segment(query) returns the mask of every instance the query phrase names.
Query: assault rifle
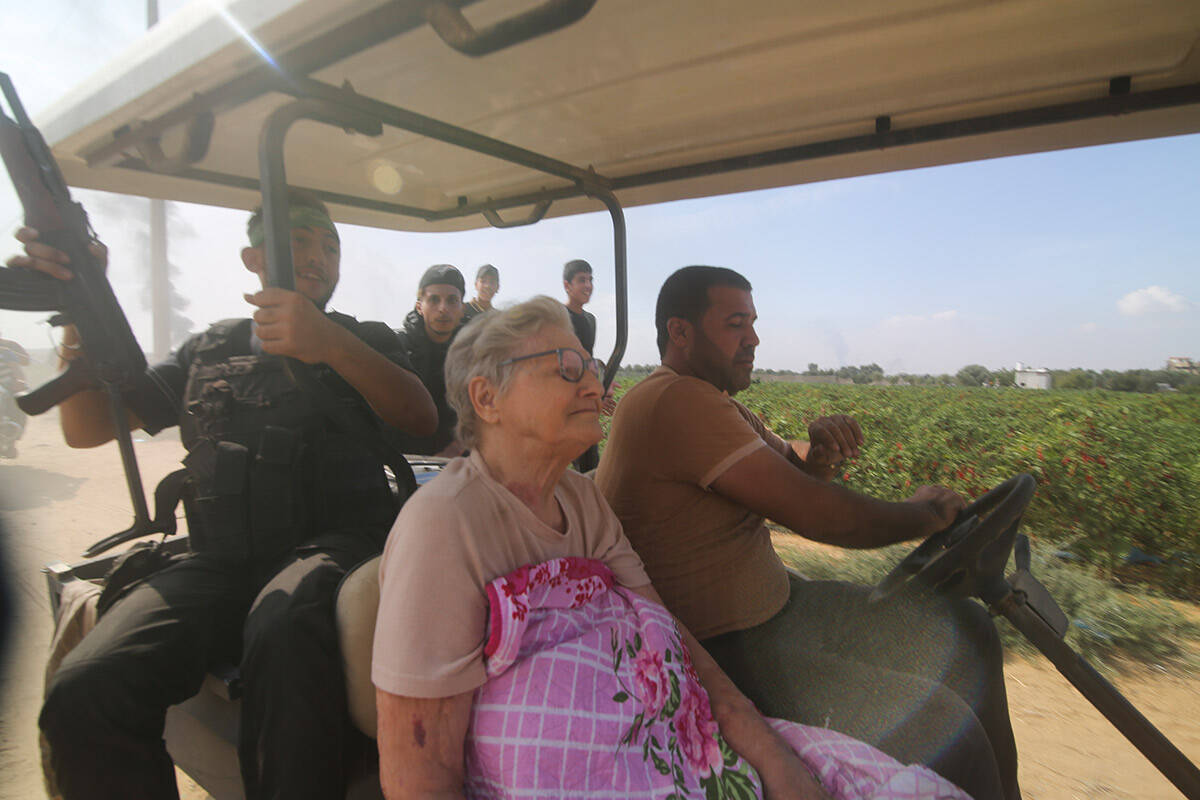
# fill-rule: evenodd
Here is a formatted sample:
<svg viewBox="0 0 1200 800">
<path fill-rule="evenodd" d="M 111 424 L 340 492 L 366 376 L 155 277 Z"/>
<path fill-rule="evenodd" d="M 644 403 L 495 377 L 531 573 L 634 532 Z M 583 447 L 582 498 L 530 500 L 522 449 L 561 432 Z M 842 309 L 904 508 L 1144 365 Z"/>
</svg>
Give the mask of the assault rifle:
<svg viewBox="0 0 1200 800">
<path fill-rule="evenodd" d="M 72 200 L 58 166 L 38 129 L 31 123 L 8 75 L 0 72 L 0 88 L 14 117 L 10 118 L 0 110 L 0 154 L 25 211 L 25 224 L 39 231 L 39 240 L 67 254 L 74 277 L 66 282 L 36 271 L 0 267 L 0 309 L 55 312 L 50 321 L 54 326 L 75 325 L 83 348 L 81 357 L 72 360 L 65 371 L 38 388 L 17 397 L 17 405 L 30 416 L 40 414 L 82 390 L 100 388 L 106 391 L 135 514 L 133 527 L 91 546 L 88 556 L 138 536 L 159 532 L 174 533 L 175 519 L 150 521 L 128 427 L 127 416 L 121 394 L 144 374 L 147 363 L 105 274 L 104 267 L 88 248 L 94 237 L 84 208 Z"/>
<path fill-rule="evenodd" d="M 31 270 L 0 268 L 0 309 L 57 312 L 51 319 L 51 325 L 75 324 L 84 347 L 85 358 L 74 359 L 63 373 L 17 400 L 22 410 L 31 415 L 40 414 L 79 391 L 109 384 L 126 389 L 146 370 L 146 360 L 106 278 L 104 268 L 88 248 L 93 238 L 87 216 L 81 205 L 73 202 L 54 158 L 36 127 L 31 123 L 8 76 L 0 72 L 0 85 L 14 119 L 0 111 L 0 153 L 25 212 L 25 224 L 39 231 L 41 241 L 67 254 L 74 279 L 65 282 Z"/>
</svg>

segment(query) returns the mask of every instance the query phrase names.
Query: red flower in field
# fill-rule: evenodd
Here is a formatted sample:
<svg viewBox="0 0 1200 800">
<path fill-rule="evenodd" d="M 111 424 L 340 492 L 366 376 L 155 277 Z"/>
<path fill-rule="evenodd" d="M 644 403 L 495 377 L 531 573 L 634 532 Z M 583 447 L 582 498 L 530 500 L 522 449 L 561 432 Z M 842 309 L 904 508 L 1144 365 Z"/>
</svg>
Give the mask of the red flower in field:
<svg viewBox="0 0 1200 800">
<path fill-rule="evenodd" d="M 1090 462 L 1094 460 L 1090 455 L 1083 451 L 1081 451 L 1080 454 L 1081 459 L 1085 462 Z"/>
<path fill-rule="evenodd" d="M 1038 459 L 1040 460 L 1044 460 L 1044 456 L 1043 452 L 1042 447 L 1038 446 L 1036 453 Z"/>
<path fill-rule="evenodd" d="M 962 469 L 958 469 L 955 474 L 958 479 L 964 479 L 965 475 L 963 470 Z"/>
<path fill-rule="evenodd" d="M 844 481 L 846 481 L 850 480 L 850 475 L 848 472 L 844 472 L 842 477 Z"/>
<path fill-rule="evenodd" d="M 901 443 L 897 442 L 896 444 L 896 448 L 899 450 L 903 450 L 903 446 Z"/>
<path fill-rule="evenodd" d="M 1063 457 L 1062 461 L 1061 462 L 1064 466 L 1068 465 L 1071 463 L 1071 459 L 1068 457 Z"/>
<path fill-rule="evenodd" d="M 905 487 L 907 487 L 911 486 L 911 481 L 910 479 L 906 479 L 905 483 Z"/>
<path fill-rule="evenodd" d="M 1107 465 L 1106 459 L 1102 456 L 1097 456 L 1095 460 L 1100 466 L 1104 467 L 1108 466 Z"/>
<path fill-rule="evenodd" d="M 1084 476 L 1087 483 L 1095 487 L 1096 483 L 1090 474 L 1085 474 Z"/>
</svg>

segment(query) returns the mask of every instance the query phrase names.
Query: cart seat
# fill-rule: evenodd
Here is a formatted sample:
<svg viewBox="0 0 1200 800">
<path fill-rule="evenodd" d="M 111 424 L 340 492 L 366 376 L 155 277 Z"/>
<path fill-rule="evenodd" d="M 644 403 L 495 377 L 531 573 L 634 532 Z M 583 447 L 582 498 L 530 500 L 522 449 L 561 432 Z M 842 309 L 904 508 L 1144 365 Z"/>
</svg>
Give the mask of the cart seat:
<svg viewBox="0 0 1200 800">
<path fill-rule="evenodd" d="M 376 721 L 375 690 L 371 680 L 371 664 L 376 615 L 380 594 L 378 577 L 380 557 L 376 556 L 360 564 L 344 576 L 339 586 L 336 601 L 337 626 L 344 667 L 349 711 L 352 720 L 361 731 L 372 739 L 376 738 Z"/>
</svg>

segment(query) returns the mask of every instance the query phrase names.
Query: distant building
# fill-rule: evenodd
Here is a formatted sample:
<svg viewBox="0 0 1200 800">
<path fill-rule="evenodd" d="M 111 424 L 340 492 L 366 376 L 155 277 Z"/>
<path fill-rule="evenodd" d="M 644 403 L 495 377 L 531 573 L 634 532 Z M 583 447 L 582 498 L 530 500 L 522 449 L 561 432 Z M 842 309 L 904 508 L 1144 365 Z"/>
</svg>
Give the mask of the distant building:
<svg viewBox="0 0 1200 800">
<path fill-rule="evenodd" d="M 1018 362 L 1015 369 L 1014 378 L 1014 385 L 1019 388 L 1047 390 L 1052 388 L 1052 376 L 1047 368 L 1036 368 L 1028 367 Z"/>
<path fill-rule="evenodd" d="M 1166 364 L 1166 371 L 1174 371 L 1183 372 L 1194 375 L 1200 375 L 1200 362 L 1187 357 L 1168 357 Z"/>
</svg>

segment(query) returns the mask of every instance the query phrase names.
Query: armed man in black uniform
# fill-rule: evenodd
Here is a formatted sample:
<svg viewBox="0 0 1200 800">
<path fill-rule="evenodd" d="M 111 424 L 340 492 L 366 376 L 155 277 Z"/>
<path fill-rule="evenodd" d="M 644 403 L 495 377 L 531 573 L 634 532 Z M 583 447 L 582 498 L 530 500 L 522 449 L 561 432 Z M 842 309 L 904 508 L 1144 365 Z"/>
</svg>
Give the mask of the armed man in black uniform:
<svg viewBox="0 0 1200 800">
<path fill-rule="evenodd" d="M 256 210 L 248 223 L 249 245 L 241 253 L 246 268 L 260 277 L 264 289 L 244 297 L 254 307 L 253 318 L 223 321 L 189 340 L 166 361 L 147 370 L 140 385 L 127 393 L 130 426 L 154 432 L 179 423 L 191 489 L 188 511 L 192 555 L 150 576 L 114 604 L 64 661 L 50 681 L 40 719 L 59 789 L 66 798 L 177 798 L 174 767 L 162 740 L 165 709 L 197 693 L 210 666 L 240 661 L 244 690 L 238 748 L 247 798 L 343 798 L 346 789 L 345 765 L 356 735 L 348 717 L 332 604 L 336 586 L 346 571 L 380 550 L 398 507 L 377 452 L 331 420 L 336 416 L 293 384 L 281 355 L 305 362 L 345 414 L 356 414 L 382 437 L 391 429 L 424 436 L 436 429 L 437 417 L 432 398 L 412 371 L 391 328 L 324 309 L 339 279 L 340 241 L 327 209 L 315 196 L 294 188 L 289 194 L 295 291 L 267 287 L 262 213 Z M 63 436 L 72 447 L 92 447 L 110 441 L 115 433 L 104 394 L 94 391 L 77 394 L 60 404 Z M 27 254 L 12 257 L 8 264 L 71 279 L 65 255 L 37 241 L 37 231 L 21 230 Z M 65 329 L 63 361 L 82 355 L 75 330 Z"/>
</svg>

